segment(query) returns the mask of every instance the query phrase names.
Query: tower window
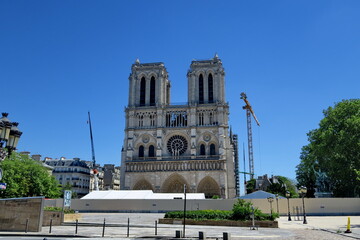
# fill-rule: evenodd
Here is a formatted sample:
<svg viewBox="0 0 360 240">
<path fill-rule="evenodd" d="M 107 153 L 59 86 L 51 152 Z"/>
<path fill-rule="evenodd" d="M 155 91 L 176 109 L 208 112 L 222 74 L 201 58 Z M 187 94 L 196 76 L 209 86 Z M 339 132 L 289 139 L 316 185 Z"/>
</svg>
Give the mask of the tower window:
<svg viewBox="0 0 360 240">
<path fill-rule="evenodd" d="M 205 155 L 205 146 L 206 145 L 202 144 L 200 146 L 200 155 Z"/>
<path fill-rule="evenodd" d="M 200 104 L 204 103 L 204 83 L 203 76 L 204 75 L 200 74 L 199 79 L 199 102 Z"/>
<path fill-rule="evenodd" d="M 213 79 L 212 74 L 209 74 L 208 79 L 208 99 L 210 103 L 213 103 L 214 99 L 213 98 Z"/>
<path fill-rule="evenodd" d="M 211 144 L 210 147 L 210 155 L 216 155 L 215 148 L 215 144 Z"/>
<path fill-rule="evenodd" d="M 151 77 L 150 86 L 150 106 L 154 106 L 155 104 L 155 78 L 153 77 Z"/>
<path fill-rule="evenodd" d="M 150 145 L 149 150 L 149 157 L 155 157 L 155 149 L 153 145 Z"/>
<path fill-rule="evenodd" d="M 140 87 L 140 106 L 145 106 L 145 101 L 146 97 L 145 99 L 146 93 L 146 81 L 144 77 L 141 78 Z"/>
<path fill-rule="evenodd" d="M 140 157 L 144 157 L 144 146 L 141 145 L 139 148 L 139 151 L 138 156 Z"/>
</svg>

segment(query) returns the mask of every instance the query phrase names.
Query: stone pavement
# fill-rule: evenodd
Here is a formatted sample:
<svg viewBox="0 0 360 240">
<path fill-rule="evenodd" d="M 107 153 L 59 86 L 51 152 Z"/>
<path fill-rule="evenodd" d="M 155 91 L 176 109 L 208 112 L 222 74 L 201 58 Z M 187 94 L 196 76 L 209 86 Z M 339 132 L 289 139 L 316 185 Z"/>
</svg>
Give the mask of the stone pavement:
<svg viewBox="0 0 360 240">
<path fill-rule="evenodd" d="M 115 239 L 137 239 L 146 237 L 154 239 L 157 238 L 175 238 L 175 230 L 183 230 L 183 225 L 178 225 L 158 224 L 157 233 L 155 237 L 155 221 L 164 216 L 164 214 L 152 213 L 83 213 L 78 226 L 77 234 L 75 234 L 75 223 L 67 223 L 61 226 L 53 226 L 49 234 L 49 227 L 43 227 L 42 232 L 36 233 L 0 232 L 0 239 L 6 239 L 3 237 L 21 237 L 23 239 L 42 239 L 45 237 L 48 239 L 79 239 L 84 237 L 96 239 L 96 238 L 103 239 L 110 238 Z M 346 230 L 347 216 L 325 217 L 307 217 L 308 224 L 303 224 L 302 221 L 288 221 L 288 217 L 282 217 L 278 219 L 279 223 L 279 228 L 275 229 L 265 228 L 260 228 L 257 230 L 250 230 L 249 228 L 214 226 L 200 226 L 186 225 L 185 233 L 187 238 L 198 238 L 199 231 L 205 232 L 207 238 L 218 239 L 223 238 L 223 232 L 227 232 L 231 234 L 231 239 L 333 239 L 360 239 L 360 216 L 351 216 L 351 226 L 352 234 L 346 234 L 342 233 Z M 129 238 L 127 238 L 127 228 L 128 218 L 130 222 Z M 104 233 L 104 238 L 102 238 L 104 217 L 106 221 L 106 225 Z"/>
</svg>

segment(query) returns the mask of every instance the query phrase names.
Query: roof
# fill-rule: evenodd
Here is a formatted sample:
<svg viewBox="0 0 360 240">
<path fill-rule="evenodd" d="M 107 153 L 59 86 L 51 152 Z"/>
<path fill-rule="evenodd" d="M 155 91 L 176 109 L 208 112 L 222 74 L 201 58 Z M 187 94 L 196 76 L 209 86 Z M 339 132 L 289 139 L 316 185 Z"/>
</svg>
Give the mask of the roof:
<svg viewBox="0 0 360 240">
<path fill-rule="evenodd" d="M 184 194 L 182 193 L 155 193 L 154 194 L 152 190 L 111 190 L 107 191 L 94 191 L 81 198 L 82 199 L 165 199 L 184 198 Z M 204 193 L 187 193 L 186 196 L 187 199 L 205 199 L 205 197 Z"/>
<path fill-rule="evenodd" d="M 271 197 L 275 199 L 276 197 L 276 195 L 271 193 L 260 190 L 240 197 L 238 198 L 242 199 L 265 199 L 269 197 Z M 286 197 L 279 196 L 278 198 L 282 199 Z"/>
</svg>

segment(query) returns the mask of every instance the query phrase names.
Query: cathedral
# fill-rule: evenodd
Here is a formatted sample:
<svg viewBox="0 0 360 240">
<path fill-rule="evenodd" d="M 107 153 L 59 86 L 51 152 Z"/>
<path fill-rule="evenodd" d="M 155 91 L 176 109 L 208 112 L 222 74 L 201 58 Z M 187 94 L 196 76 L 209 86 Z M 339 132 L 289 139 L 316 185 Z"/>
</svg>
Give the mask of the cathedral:
<svg viewBox="0 0 360 240">
<path fill-rule="evenodd" d="M 129 92 L 128 105 L 125 109 L 126 122 L 121 164 L 121 190 L 151 190 L 157 193 L 182 193 L 185 187 L 188 193 L 204 193 L 207 198 L 217 196 L 223 198 L 233 198 L 238 195 L 237 152 L 237 136 L 230 133 L 228 124 L 229 106 L 225 98 L 225 72 L 221 61 L 216 54 L 211 60 L 192 61 L 187 74 L 188 84 L 188 100 L 186 104 L 178 105 L 171 104 L 170 99 L 171 85 L 167 70 L 163 63 L 141 63 L 138 59 L 132 66 L 129 81 Z"/>
</svg>

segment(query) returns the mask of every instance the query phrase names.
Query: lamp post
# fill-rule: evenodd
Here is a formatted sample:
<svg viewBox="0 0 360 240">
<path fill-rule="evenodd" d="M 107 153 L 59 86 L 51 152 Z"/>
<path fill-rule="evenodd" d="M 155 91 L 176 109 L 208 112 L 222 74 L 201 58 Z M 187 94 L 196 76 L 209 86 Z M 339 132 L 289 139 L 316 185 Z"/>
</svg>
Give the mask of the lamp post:
<svg viewBox="0 0 360 240">
<path fill-rule="evenodd" d="M 299 190 L 299 192 L 302 198 L 303 208 L 303 224 L 307 224 L 306 215 L 305 207 L 304 198 L 305 197 L 307 192 L 307 188 L 305 186 L 301 186 Z"/>
<path fill-rule="evenodd" d="M 10 156 L 12 151 L 16 150 L 16 147 L 18 143 L 19 139 L 22 134 L 22 133 L 18 128 L 18 123 L 16 122 L 12 122 L 7 118 L 8 114 L 9 113 L 2 113 L 2 117 L 0 119 L 0 162 L 4 160 L 8 154 Z M 0 175 L 2 175 L 2 171 L 0 168 Z M 4 146 L 7 150 L 3 149 Z"/>
<path fill-rule="evenodd" d="M 293 221 L 291 220 L 290 209 L 289 200 L 290 196 L 290 192 L 288 191 L 286 191 L 286 195 L 288 206 L 288 221 Z"/>
<path fill-rule="evenodd" d="M 272 203 L 274 199 L 273 197 L 268 197 L 267 199 L 270 204 L 270 209 L 271 217 L 273 213 L 272 210 Z"/>
<path fill-rule="evenodd" d="M 276 199 L 275 197 L 276 201 L 277 207 L 277 214 L 279 214 L 279 203 L 278 205 L 279 195 L 277 194 L 275 195 Z"/>
</svg>

